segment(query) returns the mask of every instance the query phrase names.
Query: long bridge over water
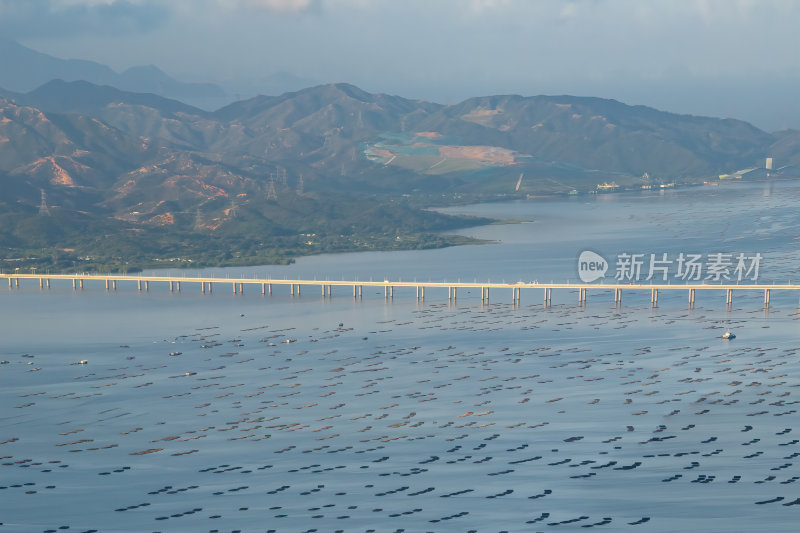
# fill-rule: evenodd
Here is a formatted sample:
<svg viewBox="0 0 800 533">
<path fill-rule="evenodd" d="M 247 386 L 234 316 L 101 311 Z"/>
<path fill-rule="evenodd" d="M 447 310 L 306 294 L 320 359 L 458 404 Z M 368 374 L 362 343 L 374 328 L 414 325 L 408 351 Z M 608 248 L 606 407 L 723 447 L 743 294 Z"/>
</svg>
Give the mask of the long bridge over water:
<svg viewBox="0 0 800 533">
<path fill-rule="evenodd" d="M 363 288 L 383 288 L 385 299 L 393 299 L 395 288 L 415 288 L 417 300 L 425 300 L 425 289 L 448 289 L 448 300 L 455 300 L 459 289 L 480 289 L 481 301 L 489 302 L 490 290 L 509 291 L 512 303 L 519 304 L 523 290 L 527 292 L 540 291 L 545 305 L 551 304 L 553 290 L 577 291 L 579 305 L 587 302 L 589 292 L 613 292 L 615 303 L 621 303 L 623 292 L 650 292 L 650 302 L 657 305 L 660 292 L 678 291 L 686 294 L 690 305 L 694 304 L 697 291 L 725 292 L 726 304 L 732 304 L 735 292 L 763 293 L 764 305 L 769 307 L 772 291 L 800 291 L 800 284 L 707 284 L 703 283 L 685 284 L 612 284 L 509 282 L 396 281 L 324 280 L 253 278 L 190 277 L 142 275 L 102 274 L 10 274 L 0 274 L 0 279 L 7 278 L 9 289 L 19 288 L 23 282 L 37 283 L 41 289 L 50 288 L 52 280 L 70 280 L 74 290 L 82 290 L 85 283 L 104 283 L 107 291 L 117 289 L 118 284 L 134 287 L 139 291 L 149 291 L 151 283 L 168 285 L 170 292 L 180 292 L 183 285 L 192 285 L 203 293 L 212 293 L 214 287 L 226 287 L 234 293 L 244 293 L 245 287 L 259 289 L 263 295 L 272 295 L 277 288 L 285 289 L 292 296 L 301 294 L 301 289 L 318 288 L 323 296 L 332 296 L 335 288 L 352 290 L 353 298 L 362 298 Z"/>
</svg>

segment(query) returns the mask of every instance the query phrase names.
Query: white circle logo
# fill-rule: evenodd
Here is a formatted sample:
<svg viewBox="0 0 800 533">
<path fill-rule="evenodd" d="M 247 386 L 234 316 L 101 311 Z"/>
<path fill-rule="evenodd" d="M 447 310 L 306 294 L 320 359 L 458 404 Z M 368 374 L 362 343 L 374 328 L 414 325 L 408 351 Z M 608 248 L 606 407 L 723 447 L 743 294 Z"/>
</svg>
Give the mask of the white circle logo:
<svg viewBox="0 0 800 533">
<path fill-rule="evenodd" d="M 603 257 L 596 253 L 588 250 L 581 253 L 578 260 L 578 270 L 579 278 L 585 283 L 590 283 L 605 276 L 608 269 L 608 263 Z"/>
</svg>

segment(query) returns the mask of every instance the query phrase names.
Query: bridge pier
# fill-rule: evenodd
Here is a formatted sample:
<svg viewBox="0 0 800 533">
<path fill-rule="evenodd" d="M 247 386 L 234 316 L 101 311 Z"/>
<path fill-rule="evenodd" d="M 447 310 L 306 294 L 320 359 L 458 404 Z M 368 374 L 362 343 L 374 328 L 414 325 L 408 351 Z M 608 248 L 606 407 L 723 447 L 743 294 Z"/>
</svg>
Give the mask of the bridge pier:
<svg viewBox="0 0 800 533">
<path fill-rule="evenodd" d="M 771 293 L 775 290 L 800 291 L 800 284 L 756 285 L 738 286 L 734 284 L 705 285 L 690 283 L 683 285 L 673 285 L 657 283 L 646 285 L 625 285 L 616 283 L 604 286 L 579 283 L 556 284 L 550 283 L 538 285 L 534 283 L 490 283 L 484 285 L 480 282 L 466 283 L 449 281 L 439 282 L 399 282 L 398 287 L 414 288 L 417 301 L 424 301 L 426 288 L 433 287 L 436 291 L 447 288 L 448 301 L 453 302 L 457 300 L 459 287 L 467 290 L 480 289 L 481 302 L 490 302 L 490 288 L 512 288 L 512 303 L 520 306 L 522 289 L 543 289 L 544 308 L 551 305 L 553 288 L 570 290 L 577 289 L 577 301 L 582 305 L 588 302 L 588 289 L 613 290 L 615 305 L 621 304 L 623 290 L 645 292 L 649 287 L 652 307 L 659 306 L 659 297 L 662 290 L 687 290 L 690 309 L 695 304 L 697 290 L 724 290 L 726 305 L 732 306 L 736 291 L 764 291 L 763 299 L 765 308 L 771 306 Z M 233 294 L 244 293 L 244 277 L 239 280 L 224 278 L 152 276 L 137 275 L 113 277 L 110 273 L 87 276 L 77 273 L 62 275 L 37 273 L 27 274 L 0 274 L 8 280 L 9 291 L 21 287 L 23 280 L 33 284 L 38 280 L 40 291 L 52 288 L 52 280 L 71 280 L 73 290 L 84 289 L 84 280 L 105 281 L 106 292 L 117 291 L 118 281 L 122 281 L 122 289 L 130 282 L 135 282 L 138 292 L 149 291 L 149 281 L 168 283 L 170 292 L 182 292 L 182 282 L 200 283 L 201 293 L 212 293 L 213 282 L 230 283 Z M 277 283 L 282 286 L 289 284 L 291 296 L 300 296 L 303 285 L 319 285 L 322 298 L 333 298 L 333 285 L 351 285 L 354 299 L 363 298 L 363 284 L 355 280 L 331 282 L 318 280 L 285 280 Z M 385 300 L 393 300 L 395 287 L 390 280 L 364 282 L 368 289 L 383 286 Z M 261 295 L 272 295 L 273 283 L 268 279 L 248 279 L 247 283 L 261 284 Z"/>
<path fill-rule="evenodd" d="M 13 289 L 13 282 L 12 278 L 9 278 L 8 281 L 9 285 L 9 289 Z M 74 279 L 73 281 L 73 288 L 74 286 Z"/>
<path fill-rule="evenodd" d="M 651 289 L 651 304 L 656 305 L 658 301 L 658 289 Z"/>
</svg>

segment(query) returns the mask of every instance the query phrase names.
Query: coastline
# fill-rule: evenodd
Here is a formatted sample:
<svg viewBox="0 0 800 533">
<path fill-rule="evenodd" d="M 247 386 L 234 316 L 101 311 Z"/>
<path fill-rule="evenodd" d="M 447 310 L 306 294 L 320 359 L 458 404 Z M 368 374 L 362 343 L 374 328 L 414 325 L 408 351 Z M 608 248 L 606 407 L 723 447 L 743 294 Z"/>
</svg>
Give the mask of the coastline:
<svg viewBox="0 0 800 533">
<path fill-rule="evenodd" d="M 362 237 L 333 236 L 325 242 L 296 243 L 292 246 L 261 247 L 250 255 L 242 255 L 240 251 L 217 250 L 206 253 L 214 258 L 202 258 L 189 252 L 190 246 L 186 245 L 183 251 L 175 250 L 170 257 L 87 257 L 69 256 L 68 249 L 50 249 L 50 258 L 30 256 L 0 259 L 0 272 L 25 272 L 72 273 L 82 271 L 102 273 L 133 273 L 148 270 L 272 266 L 293 264 L 300 258 L 336 253 L 375 251 L 381 252 L 438 249 L 467 245 L 490 244 L 497 241 L 452 233 L 485 226 L 534 223 L 531 219 L 498 217 L 496 213 L 489 217 L 480 217 L 473 213 L 453 212 L 449 210 L 492 203 L 535 202 L 571 199 L 584 199 L 636 193 L 658 195 L 665 192 L 697 188 L 708 189 L 710 183 L 678 183 L 673 187 L 659 189 L 625 188 L 607 192 L 583 191 L 576 194 L 560 193 L 536 195 L 527 194 L 477 195 L 459 195 L 436 202 L 421 198 L 416 200 L 428 205 L 416 207 L 425 212 L 451 217 L 449 227 L 438 231 L 420 232 L 392 236 L 367 234 Z M 722 187 L 798 181 L 790 177 L 760 180 L 723 180 L 713 183 L 714 188 Z M 56 266 L 55 261 L 73 261 L 71 266 Z M 201 239 L 194 246 L 204 245 L 207 241 Z"/>
</svg>

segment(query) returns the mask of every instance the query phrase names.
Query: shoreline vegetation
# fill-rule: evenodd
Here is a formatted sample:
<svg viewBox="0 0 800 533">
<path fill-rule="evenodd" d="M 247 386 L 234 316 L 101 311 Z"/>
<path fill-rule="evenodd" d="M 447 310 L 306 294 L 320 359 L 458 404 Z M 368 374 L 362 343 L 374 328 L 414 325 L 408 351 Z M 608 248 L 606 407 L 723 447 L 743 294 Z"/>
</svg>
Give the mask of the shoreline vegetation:
<svg viewBox="0 0 800 533">
<path fill-rule="evenodd" d="M 45 272 L 55 274 L 72 273 L 77 271 L 103 273 L 133 273 L 155 269 L 230 267 L 237 267 L 293 264 L 297 258 L 330 253 L 350 253 L 366 251 L 378 251 L 382 252 L 433 249 L 455 246 L 488 244 L 492 241 L 455 235 L 417 234 L 419 235 L 406 235 L 399 239 L 375 237 L 365 237 L 356 242 L 334 242 L 315 248 L 276 250 L 270 249 L 248 254 L 228 251 L 217 253 L 213 250 L 196 255 L 166 258 L 131 257 L 123 259 L 112 257 L 105 261 L 100 257 L 87 256 L 79 257 L 62 250 L 44 250 L 42 255 L 36 256 L 34 251 L 25 257 L 6 257 L 0 259 L 0 273 L 16 272 L 27 273 Z"/>
<path fill-rule="evenodd" d="M 225 251 L 216 253 L 212 250 L 196 255 L 188 255 L 165 258 L 132 257 L 123 259 L 111 257 L 105 262 L 101 256 L 89 256 L 79 257 L 62 250 L 43 250 L 44 254 L 37 256 L 33 253 L 23 257 L 7 257 L 0 259 L 0 273 L 18 272 L 23 273 L 46 273 L 58 274 L 78 272 L 115 273 L 127 274 L 156 269 L 230 267 L 237 267 L 293 264 L 297 258 L 330 253 L 349 253 L 365 251 L 393 251 L 434 249 L 454 246 L 487 244 L 491 241 L 455 235 L 420 234 L 403 236 L 401 240 L 395 241 L 388 239 L 366 237 L 358 243 L 341 243 L 331 242 L 329 246 L 292 250 L 282 250 L 266 249 L 261 252 L 248 253 Z M 7 250 L 12 253 L 18 250 Z"/>
<path fill-rule="evenodd" d="M 409 206 L 404 202 L 381 201 L 337 202 L 324 206 L 319 201 L 308 198 L 299 205 L 272 205 L 268 202 L 245 202 L 237 208 L 237 213 L 215 228 L 199 228 L 190 221 L 176 220 L 174 224 L 162 226 L 139 225 L 109 217 L 94 216 L 54 208 L 45 216 L 35 212 L 3 213 L 0 223 L 6 230 L 0 241 L 0 272 L 44 273 L 98 272 L 103 273 L 135 273 L 146 269 L 226 267 L 291 264 L 299 257 L 331 253 L 428 249 L 488 242 L 446 232 L 493 223 L 491 219 L 443 214 Z"/>
<path fill-rule="evenodd" d="M 577 194 L 515 195 L 457 194 L 447 197 L 411 196 L 401 201 L 372 199 L 339 203 L 325 213 L 316 212 L 312 218 L 297 210 L 280 219 L 279 225 L 261 215 L 272 206 L 244 203 L 228 223 L 215 231 L 199 232 L 190 227 L 141 227 L 110 218 L 94 217 L 55 208 L 46 216 L 31 211 L 3 214 L 0 223 L 7 229 L 0 251 L 0 272 L 49 273 L 95 272 L 100 273 L 134 273 L 149 269 L 231 267 L 293 264 L 297 258 L 328 253 L 349 253 L 361 251 L 391 251 L 433 249 L 454 246 L 486 244 L 492 241 L 445 233 L 449 231 L 486 225 L 525 224 L 535 221 L 518 219 L 492 219 L 441 213 L 440 208 L 472 205 L 487 202 L 551 200 L 568 196 L 588 196 L 637 192 L 652 193 L 659 189 L 621 188 L 613 191 L 582 191 Z M 703 183 L 684 182 L 669 188 L 703 187 Z M 752 183 L 756 180 L 726 180 L 719 185 Z M 312 211 L 319 208 L 318 203 L 309 199 Z M 368 210 L 361 207 L 362 203 L 370 203 Z M 25 242 L 26 246 L 14 245 Z"/>
</svg>

